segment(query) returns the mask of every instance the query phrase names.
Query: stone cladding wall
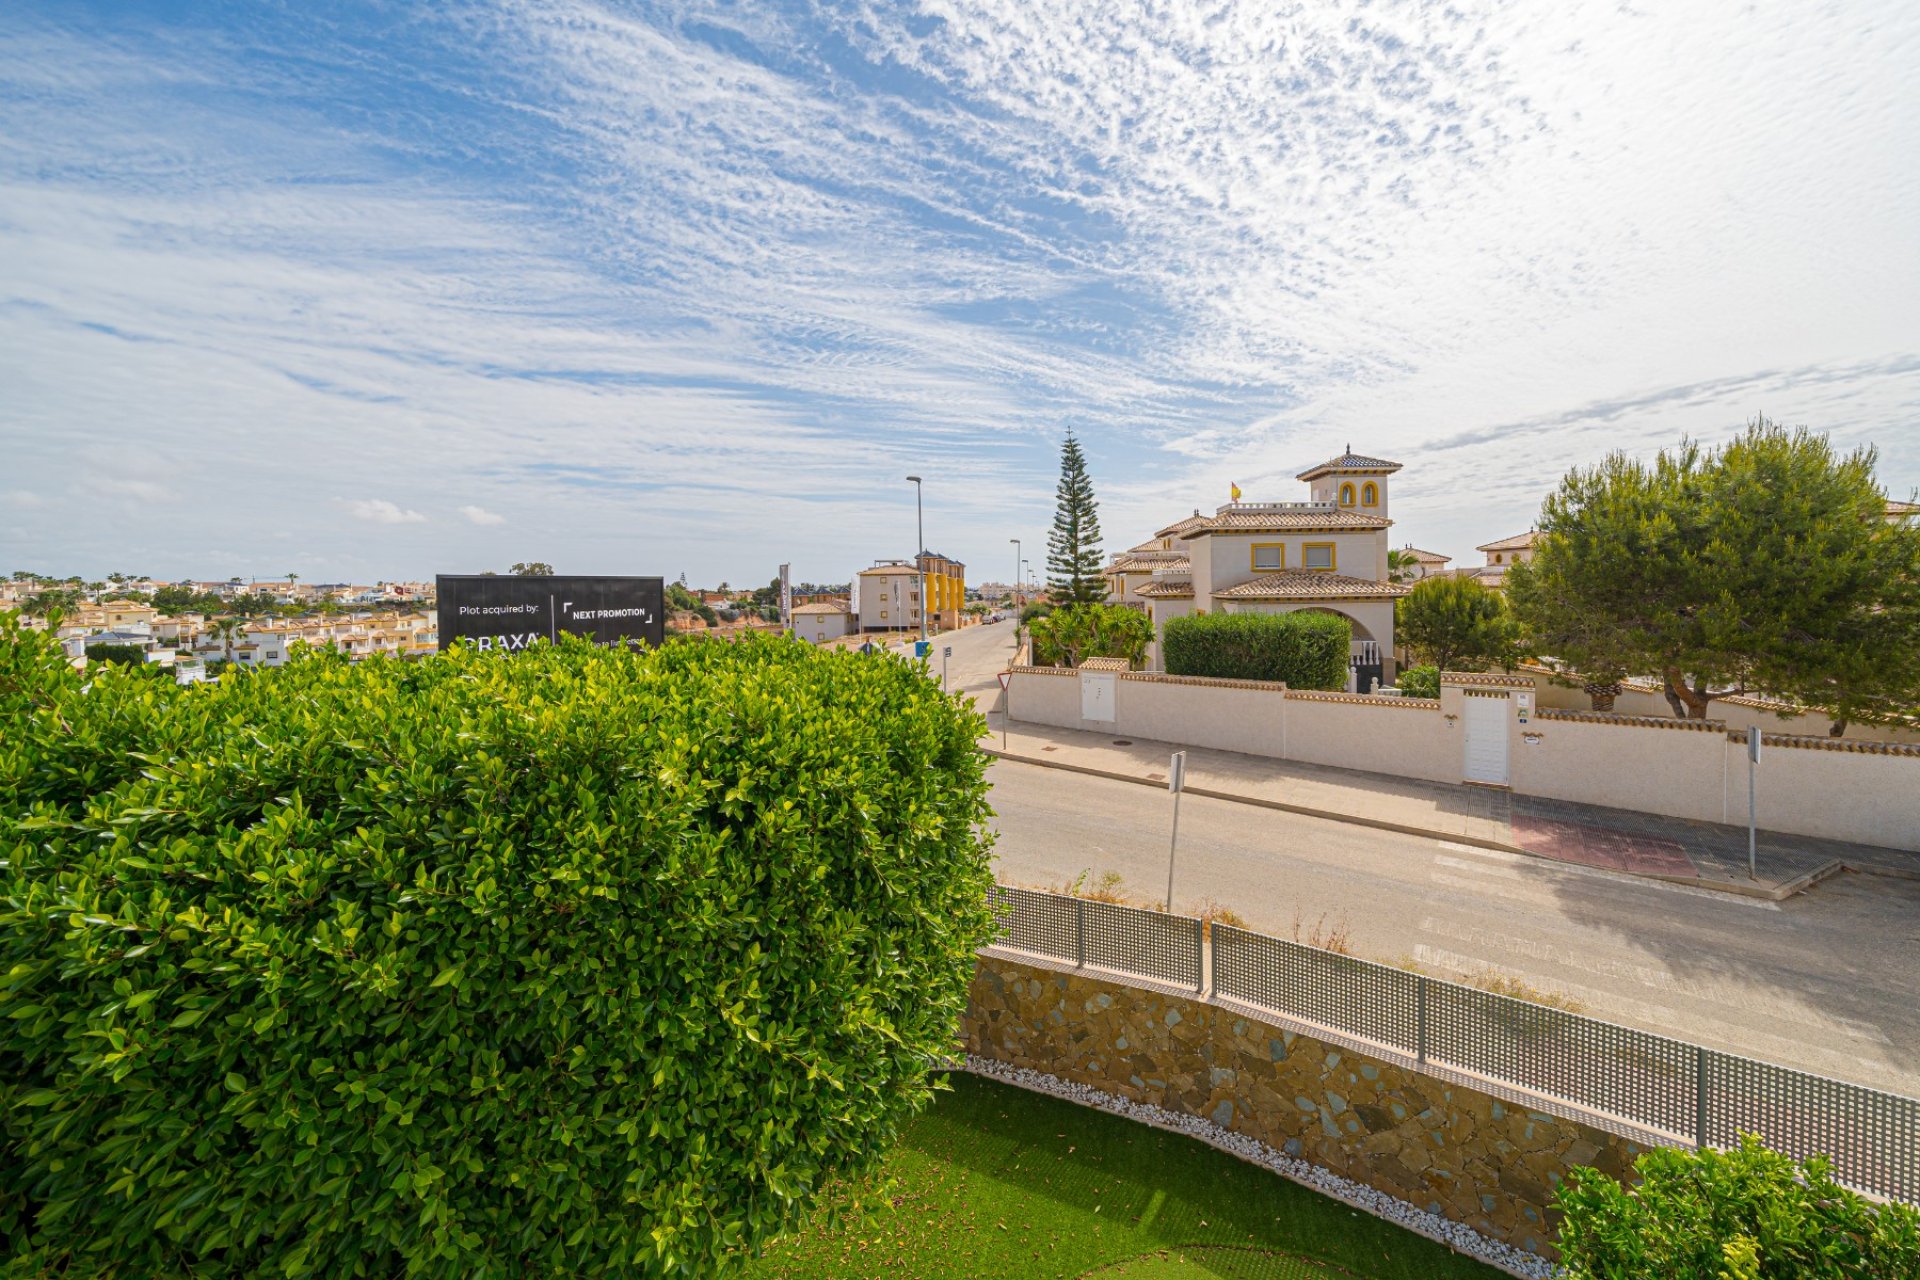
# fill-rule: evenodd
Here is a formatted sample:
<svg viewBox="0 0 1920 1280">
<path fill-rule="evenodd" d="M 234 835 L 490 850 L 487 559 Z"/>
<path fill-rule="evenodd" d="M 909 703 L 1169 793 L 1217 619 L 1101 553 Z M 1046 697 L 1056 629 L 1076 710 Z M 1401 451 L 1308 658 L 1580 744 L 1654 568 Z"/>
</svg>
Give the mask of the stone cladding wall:
<svg viewBox="0 0 1920 1280">
<path fill-rule="evenodd" d="M 962 1032 L 969 1053 L 1208 1120 L 1537 1255 L 1552 1258 L 1557 1215 L 1550 1207 L 1554 1190 L 1574 1166 L 1589 1165 L 1624 1180 L 1644 1146 L 1587 1125 L 1526 1109 L 1483 1093 L 1267 1023 L 1192 995 L 1173 995 L 1076 972 L 1062 972 L 994 954 L 981 955 Z"/>
</svg>

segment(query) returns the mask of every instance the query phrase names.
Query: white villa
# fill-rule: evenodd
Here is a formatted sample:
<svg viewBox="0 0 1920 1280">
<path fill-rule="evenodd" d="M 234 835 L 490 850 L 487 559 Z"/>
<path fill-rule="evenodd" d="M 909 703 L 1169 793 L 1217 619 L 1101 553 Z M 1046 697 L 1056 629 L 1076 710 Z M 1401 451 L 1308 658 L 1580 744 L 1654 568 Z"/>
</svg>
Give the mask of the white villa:
<svg viewBox="0 0 1920 1280">
<path fill-rule="evenodd" d="M 1393 640 L 1394 603 L 1408 589 L 1389 580 L 1389 479 L 1402 465 L 1350 452 L 1346 454 L 1305 470 L 1296 477 L 1310 485 L 1309 501 L 1270 503 L 1235 502 L 1171 523 L 1106 566 L 1110 601 L 1145 610 L 1153 620 L 1156 638 L 1149 661 L 1156 670 L 1161 666 L 1159 638 L 1168 619 L 1208 611 L 1270 613 L 1309 609 L 1346 617 L 1353 631 L 1352 665 L 1358 677 L 1389 678 Z"/>
</svg>

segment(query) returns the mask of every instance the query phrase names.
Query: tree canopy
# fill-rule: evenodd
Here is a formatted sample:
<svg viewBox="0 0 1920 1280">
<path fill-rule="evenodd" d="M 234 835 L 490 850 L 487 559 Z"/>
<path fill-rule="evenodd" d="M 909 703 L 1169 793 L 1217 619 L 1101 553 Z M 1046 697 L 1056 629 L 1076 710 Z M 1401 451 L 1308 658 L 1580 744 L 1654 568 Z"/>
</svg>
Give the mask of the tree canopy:
<svg viewBox="0 0 1920 1280">
<path fill-rule="evenodd" d="M 1061 604 L 1096 604 L 1104 601 L 1109 591 L 1103 573 L 1104 559 L 1097 507 L 1081 446 L 1069 429 L 1063 445 L 1055 517 L 1049 536 L 1048 585 L 1054 602 Z"/>
<path fill-rule="evenodd" d="M 1504 600 L 1474 579 L 1450 576 L 1421 579 L 1396 604 L 1395 638 L 1417 657 L 1443 671 L 1481 668 L 1492 663 L 1509 664 L 1515 655 L 1517 630 Z"/>
<path fill-rule="evenodd" d="M 1761 417 L 1725 447 L 1708 451 L 1689 441 L 1647 463 L 1616 453 L 1594 467 L 1573 470 L 1543 505 L 1535 558 L 1507 575 L 1514 605 L 1537 649 L 1602 678 L 1640 671 L 1661 677 L 1676 715 L 1701 718 L 1715 698 L 1750 692 L 1790 698 L 1828 710 L 1840 721 L 1899 718 L 1920 702 L 1920 530 L 1887 521 L 1871 447 L 1837 455 L 1825 435 L 1780 426 Z"/>
</svg>

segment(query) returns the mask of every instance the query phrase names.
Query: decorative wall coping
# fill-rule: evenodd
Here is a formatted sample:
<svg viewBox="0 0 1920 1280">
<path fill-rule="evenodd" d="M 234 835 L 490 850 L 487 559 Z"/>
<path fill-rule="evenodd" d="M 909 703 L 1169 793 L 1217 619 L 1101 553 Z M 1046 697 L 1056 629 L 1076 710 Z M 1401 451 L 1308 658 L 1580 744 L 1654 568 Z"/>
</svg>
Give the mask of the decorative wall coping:
<svg viewBox="0 0 1920 1280">
<path fill-rule="evenodd" d="M 1181 676 L 1150 672 L 1127 672 L 1120 677 L 1124 680 L 1159 684 L 1191 686 L 1220 689 L 1237 689 L 1260 692 L 1285 694 L 1288 688 L 1284 683 L 1234 679 Z"/>
<path fill-rule="evenodd" d="M 1026 665 L 1016 665 L 1010 668 L 1011 674 L 1073 677 L 1077 677 L 1077 673 L 1074 669 L 1068 668 Z"/>
<path fill-rule="evenodd" d="M 1369 695 L 1298 690 L 1289 690 L 1286 696 L 1291 699 L 1352 704 L 1393 709 L 1439 711 L 1440 705 L 1437 699 L 1411 698 L 1381 695 Z"/>
<path fill-rule="evenodd" d="M 1097 657 L 1084 660 L 1077 670 L 1110 673 L 1130 672 L 1132 665 L 1123 659 L 1106 657 Z"/>
<path fill-rule="evenodd" d="M 1446 671 L 1440 674 L 1441 685 L 1491 687 L 1511 689 L 1530 690 L 1534 688 L 1534 680 L 1526 677 L 1478 673 Z"/>
<path fill-rule="evenodd" d="M 1849 753 L 1909 757 L 1920 757 L 1920 744 L 1896 743 L 1880 741 L 1852 740 L 1813 735 L 1778 733 L 1761 727 L 1763 746 L 1832 751 Z M 1743 744 L 1747 741 L 1748 729 L 1729 729 L 1726 735 L 1729 740 Z"/>
<path fill-rule="evenodd" d="M 1720 720 L 1682 720 L 1669 717 L 1633 715 L 1557 709 L 1540 709 L 1533 713 L 1538 719 L 1571 722 L 1592 723 L 1623 727 L 1650 728 L 1720 733 L 1728 731 L 1725 722 Z"/>
</svg>

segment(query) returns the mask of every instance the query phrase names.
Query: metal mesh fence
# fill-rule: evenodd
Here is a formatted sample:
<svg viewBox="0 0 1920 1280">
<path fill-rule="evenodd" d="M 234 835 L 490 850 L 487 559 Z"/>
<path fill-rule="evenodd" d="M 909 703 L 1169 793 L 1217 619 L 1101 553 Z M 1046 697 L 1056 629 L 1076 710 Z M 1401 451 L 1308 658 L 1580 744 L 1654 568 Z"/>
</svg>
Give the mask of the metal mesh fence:
<svg viewBox="0 0 1920 1280">
<path fill-rule="evenodd" d="M 1798 1158 L 1825 1155 L 1839 1180 L 1875 1195 L 1920 1204 L 1920 1101 L 1684 1043 L 1674 1039 L 1216 923 L 1210 941 L 1212 987 L 1218 994 L 1514 1088 L 1704 1145 L 1731 1147 L 1745 1131 Z M 1200 920 L 1017 888 L 996 887 L 992 899 L 1003 945 L 1063 961 L 1204 989 L 1209 947 Z"/>
<path fill-rule="evenodd" d="M 1079 946 L 1078 899 L 1011 887 L 996 887 L 994 904 L 1002 926 L 1000 938 L 1003 945 L 1075 963 L 1082 963 Z"/>
<path fill-rule="evenodd" d="M 1428 980 L 1424 1057 L 1690 1139 L 1698 1124 L 1697 1053 L 1692 1045 L 1541 1005 L 1442 981 Z"/>
<path fill-rule="evenodd" d="M 1704 1051 L 1707 1081 L 1706 1144 L 1723 1147 L 1735 1145 L 1741 1133 L 1757 1133 L 1767 1145 L 1801 1159 L 1820 1154 L 1830 1158 L 1836 1179 L 1889 1198 L 1920 1204 L 1920 1101 L 1719 1052 Z"/>
<path fill-rule="evenodd" d="M 1417 1051 L 1417 974 L 1216 923 L 1212 931 L 1214 989 L 1220 994 L 1410 1052 Z"/>
<path fill-rule="evenodd" d="M 1085 963 L 1151 977 L 1199 990 L 1201 970 L 1201 931 L 1198 919 L 1086 900 L 1082 905 L 1084 911 Z"/>
</svg>

